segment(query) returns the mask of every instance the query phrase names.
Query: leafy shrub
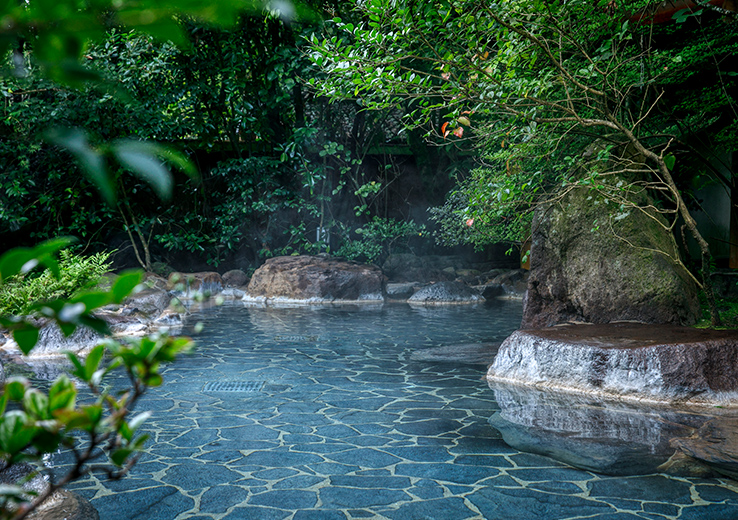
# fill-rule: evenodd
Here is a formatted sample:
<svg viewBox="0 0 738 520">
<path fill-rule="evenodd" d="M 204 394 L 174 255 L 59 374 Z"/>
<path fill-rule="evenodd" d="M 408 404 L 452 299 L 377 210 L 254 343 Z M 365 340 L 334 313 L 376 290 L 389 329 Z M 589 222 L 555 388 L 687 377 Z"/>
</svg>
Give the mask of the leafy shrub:
<svg viewBox="0 0 738 520">
<path fill-rule="evenodd" d="M 414 236 L 422 236 L 426 226 L 416 224 L 414 221 L 399 221 L 393 218 L 383 218 L 375 216 L 371 221 L 362 227 L 355 230 L 355 233 L 362 238 L 356 240 L 346 239 L 336 254 L 351 260 L 359 260 L 369 262 L 381 262 L 398 247 L 406 247 L 409 239 Z"/>
<path fill-rule="evenodd" d="M 25 275 L 15 275 L 0 287 L 0 315 L 21 315 L 26 314 L 31 304 L 59 298 L 69 298 L 79 292 L 95 287 L 100 281 L 103 275 L 109 271 L 111 264 L 108 260 L 111 253 L 98 253 L 91 256 L 76 255 L 69 250 L 62 250 L 60 254 L 59 268 L 60 274 L 58 279 L 48 270 L 38 273 L 32 273 Z"/>
</svg>

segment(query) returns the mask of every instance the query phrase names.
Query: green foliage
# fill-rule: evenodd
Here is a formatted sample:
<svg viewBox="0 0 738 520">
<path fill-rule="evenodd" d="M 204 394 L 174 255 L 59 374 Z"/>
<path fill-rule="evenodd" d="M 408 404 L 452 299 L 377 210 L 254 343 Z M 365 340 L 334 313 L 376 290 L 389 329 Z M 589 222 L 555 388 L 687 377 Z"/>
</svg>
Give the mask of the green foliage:
<svg viewBox="0 0 738 520">
<path fill-rule="evenodd" d="M 73 366 L 71 375 L 88 386 L 94 397 L 79 403 L 76 383 L 66 374 L 57 377 L 47 392 L 34 387 L 24 378 L 11 378 L 6 381 L 0 401 L 0 460 L 7 467 L 22 462 L 37 462 L 42 468 L 44 458 L 58 450 L 74 447 L 82 434 L 87 442 L 84 450 L 73 450 L 75 461 L 73 469 L 65 475 L 56 475 L 50 482 L 49 490 L 38 495 L 26 493 L 20 485 L 6 484 L 0 491 L 0 518 L 23 518 L 58 488 L 89 471 L 100 471 L 114 478 L 122 477 L 137 460 L 147 437 L 136 432 L 150 414 L 144 413 L 131 417 L 131 412 L 147 388 L 161 385 L 160 365 L 191 349 L 193 345 L 189 338 L 171 338 L 164 334 L 120 342 L 110 340 L 93 348 L 84 360 L 71 353 L 67 354 Z M 61 249 L 69 246 L 70 240 L 58 239 L 43 243 L 33 248 L 20 248 L 8 251 L 0 257 L 1 294 L 5 297 L 24 291 L 25 299 L 14 303 L 24 317 L 11 316 L 8 306 L 1 312 L 0 325 L 10 329 L 21 350 L 28 355 L 39 337 L 38 323 L 28 318 L 42 316 L 55 322 L 68 337 L 80 326 L 93 328 L 99 332 L 107 332 L 107 324 L 92 314 L 97 309 L 111 303 L 120 303 L 133 292 L 143 279 L 142 273 L 135 271 L 122 273 L 107 291 L 88 291 L 108 268 L 107 254 L 85 258 Z M 107 390 L 106 377 L 115 369 L 125 370 L 131 382 L 130 388 L 114 395 Z M 34 268 L 40 265 L 47 269 L 32 278 Z M 106 349 L 111 353 L 111 360 L 105 361 Z"/>
<path fill-rule="evenodd" d="M 722 321 L 722 325 L 714 328 L 725 329 L 738 329 L 738 299 L 732 298 L 717 298 L 716 303 Z M 700 298 L 700 305 L 701 317 L 695 326 L 699 328 L 713 328 L 711 321 L 711 310 L 708 304 L 706 297 L 702 291 L 699 296 Z"/>
<path fill-rule="evenodd" d="M 559 187 L 597 175 L 628 171 L 628 182 L 648 184 L 667 207 L 678 207 L 675 192 L 657 172 L 657 158 L 678 176 L 691 174 L 680 167 L 683 156 L 700 148 L 719 146 L 725 151 L 736 150 L 735 130 L 738 119 L 738 75 L 733 58 L 738 44 L 738 24 L 721 21 L 708 4 L 699 14 L 680 14 L 676 23 L 662 25 L 638 24 L 633 12 L 648 17 L 648 1 L 606 2 L 524 0 L 491 4 L 460 0 L 438 0 L 423 3 L 370 0 L 361 4 L 352 20 L 333 19 L 334 36 L 312 39 L 314 62 L 326 72 L 326 78 L 312 82 L 317 91 L 334 99 L 353 99 L 370 109 L 409 108 L 408 124 L 424 128 L 426 137 L 440 146 L 463 146 L 475 140 L 485 166 L 459 181 L 459 187 L 434 217 L 442 227 L 436 238 L 446 244 L 468 241 L 478 245 L 499 240 L 523 241 L 530 211 Z M 594 161 L 590 151 L 598 141 L 614 144 L 610 158 Z M 628 146 L 637 144 L 655 155 L 637 165 Z"/>
<path fill-rule="evenodd" d="M 111 253 L 98 253 L 88 257 L 75 254 L 70 250 L 61 250 L 57 275 L 49 270 L 38 273 L 17 274 L 12 277 L 5 279 L 0 288 L 0 315 L 26 315 L 34 304 L 55 299 L 67 299 L 82 291 L 90 289 L 96 286 L 104 274 L 108 272 L 111 264 L 108 260 Z"/>
<path fill-rule="evenodd" d="M 360 237 L 355 239 L 346 237 L 336 254 L 350 260 L 380 263 L 398 249 L 407 248 L 409 239 L 422 236 L 426 226 L 416 224 L 414 221 L 401 221 L 391 218 L 383 218 L 375 216 L 371 221 L 353 231 Z"/>
</svg>

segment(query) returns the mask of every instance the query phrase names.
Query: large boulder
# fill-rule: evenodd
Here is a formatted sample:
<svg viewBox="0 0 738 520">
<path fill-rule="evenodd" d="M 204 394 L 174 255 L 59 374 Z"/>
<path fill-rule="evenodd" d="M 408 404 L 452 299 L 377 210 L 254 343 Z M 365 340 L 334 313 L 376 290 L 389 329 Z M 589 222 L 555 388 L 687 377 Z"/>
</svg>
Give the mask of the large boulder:
<svg viewBox="0 0 738 520">
<path fill-rule="evenodd" d="M 79 354 L 84 354 L 105 340 L 104 336 L 86 327 L 78 327 L 70 336 L 66 337 L 55 322 L 51 320 L 37 320 L 36 325 L 39 326 L 39 336 L 36 344 L 30 354 L 31 357 L 63 356 L 65 351 L 70 351 Z M 11 351 L 18 349 L 18 347 L 14 340 L 10 340 L 5 348 Z"/>
<path fill-rule="evenodd" d="M 275 299 L 280 300 L 312 303 L 342 301 L 384 301 L 385 279 L 380 269 L 376 266 L 344 261 L 324 255 L 316 256 L 301 255 L 277 257 L 268 260 L 253 274 L 244 300 L 259 301 Z"/>
<path fill-rule="evenodd" d="M 659 215 L 645 213 L 636 208 L 624 209 L 583 187 L 572 190 L 557 202 L 537 208 L 532 225 L 531 270 L 525 302 L 522 328 L 541 328 L 569 321 L 604 323 L 620 320 L 691 325 L 697 320 L 699 309 L 696 286 L 684 268 L 671 258 L 679 254 L 673 236 L 663 227 Z M 635 201 L 641 206 L 648 205 L 648 200 Z"/>
<path fill-rule="evenodd" d="M 623 322 L 597 325 L 587 324 L 563 325 L 542 329 L 516 331 L 504 341 L 486 375 L 489 380 L 637 401 L 729 406 L 735 406 L 738 392 L 738 331 L 701 329 L 668 325 L 651 325 Z"/>
</svg>

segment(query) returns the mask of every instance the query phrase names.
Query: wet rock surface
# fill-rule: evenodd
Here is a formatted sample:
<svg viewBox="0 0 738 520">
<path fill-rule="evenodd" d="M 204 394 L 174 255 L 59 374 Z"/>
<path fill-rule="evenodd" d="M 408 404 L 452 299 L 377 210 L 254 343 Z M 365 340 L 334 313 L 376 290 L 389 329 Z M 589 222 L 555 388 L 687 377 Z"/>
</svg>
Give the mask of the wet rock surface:
<svg viewBox="0 0 738 520">
<path fill-rule="evenodd" d="M 27 519 L 36 520 L 100 520 L 97 512 L 88 501 L 77 494 L 66 490 L 56 490 L 36 509 L 28 515 Z M 41 493 L 49 492 L 49 482 L 42 476 L 36 472 L 36 468 L 26 463 L 18 463 L 0 470 L 0 484 L 7 485 L 19 485 L 29 492 L 28 499 Z"/>
<path fill-rule="evenodd" d="M 613 323 L 604 325 L 573 324 L 537 330 L 518 330 L 506 339 L 487 374 L 488 380 L 505 381 L 520 384 L 594 394 L 615 396 L 624 399 L 735 406 L 738 395 L 738 331 L 716 331 L 664 325 L 650 325 L 631 323 Z"/>
<path fill-rule="evenodd" d="M 440 282 L 429 285 L 419 290 L 408 299 L 408 303 L 415 304 L 432 305 L 455 304 L 481 303 L 486 300 L 475 290 L 465 284 L 460 282 L 453 281 L 451 282 Z"/>
<path fill-rule="evenodd" d="M 172 297 L 168 292 L 160 289 L 152 288 L 148 288 L 131 295 L 123 304 L 129 309 L 128 313 L 139 312 L 150 316 L 159 314 L 169 307 Z"/>
<path fill-rule="evenodd" d="M 696 286 L 685 270 L 666 255 L 678 255 L 673 236 L 663 228 L 656 215 L 647 215 L 638 210 L 624 211 L 614 204 L 609 204 L 594 192 L 584 188 L 569 191 L 558 203 L 537 208 L 532 226 L 531 271 L 523 318 L 523 328 L 542 328 L 569 321 L 606 323 L 617 320 L 635 320 L 648 323 L 670 323 L 689 326 L 696 321 L 699 311 Z M 633 201 L 647 206 L 648 200 Z"/>
<path fill-rule="evenodd" d="M 88 501 L 77 494 L 66 490 L 57 490 L 36 510 L 27 517 L 30 520 L 99 520 L 99 515 L 97 511 Z"/>
<path fill-rule="evenodd" d="M 422 284 L 415 282 L 404 282 L 400 283 L 387 283 L 386 288 L 386 294 L 389 299 L 402 300 L 408 299 L 410 297 L 418 290 L 422 288 Z"/>
<path fill-rule="evenodd" d="M 672 445 L 685 454 L 713 469 L 720 474 L 727 476 L 738 481 L 738 418 L 714 418 L 708 421 L 693 435 L 688 438 L 672 440 Z"/>
<path fill-rule="evenodd" d="M 214 294 L 222 291 L 224 285 L 224 281 L 220 274 L 216 272 L 201 272 L 189 273 L 173 272 L 168 279 L 168 289 L 173 290 L 185 297 L 191 296 L 196 293 L 205 294 Z"/>
<path fill-rule="evenodd" d="M 247 274 L 243 271 L 237 269 L 228 271 L 221 276 L 225 285 L 229 287 L 240 287 L 248 284 L 249 278 Z"/>
<path fill-rule="evenodd" d="M 63 333 L 55 323 L 49 320 L 34 320 L 35 325 L 40 327 L 38 341 L 31 354 L 36 357 L 58 356 L 65 350 L 76 352 L 87 352 L 103 340 L 104 336 L 90 329 L 82 327 L 77 328 L 74 333 L 67 337 Z M 5 344 L 2 346 L 3 350 L 20 354 L 20 350 L 17 344 L 12 338 L 8 332 L 8 338 Z"/>
<path fill-rule="evenodd" d="M 349 301 L 384 301 L 384 293 L 385 279 L 380 269 L 376 266 L 346 261 L 326 256 L 312 256 L 303 255 L 271 258 L 255 272 L 248 286 L 247 294 L 244 299 L 260 301 L 275 299 L 294 301 L 318 302 Z"/>
</svg>

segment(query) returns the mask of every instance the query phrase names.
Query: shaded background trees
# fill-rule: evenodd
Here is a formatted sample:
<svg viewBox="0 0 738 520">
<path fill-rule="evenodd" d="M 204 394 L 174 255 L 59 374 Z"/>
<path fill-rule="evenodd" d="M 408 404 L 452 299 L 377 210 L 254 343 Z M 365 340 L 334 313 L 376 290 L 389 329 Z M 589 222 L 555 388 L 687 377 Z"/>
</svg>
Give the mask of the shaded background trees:
<svg viewBox="0 0 738 520">
<path fill-rule="evenodd" d="M 8 245 L 23 244 L 59 233 L 78 235 L 91 249 L 118 248 L 114 258 L 119 265 L 138 264 L 150 270 L 156 261 L 176 263 L 185 256 L 189 265 L 177 265 L 182 269 L 200 269 L 208 263 L 226 268 L 255 266 L 268 256 L 301 252 L 338 251 L 355 259 L 379 261 L 394 248 L 430 246 L 420 222 L 427 220 L 426 207 L 441 203 L 455 172 L 469 169 L 469 158 L 459 158 L 457 149 L 428 147 L 419 132 L 404 130 L 401 111 L 366 112 L 353 101 L 331 105 L 307 85 L 311 78 L 323 81 L 323 75 L 308 58 L 310 35 L 334 30 L 322 24 L 322 16 L 350 9 L 350 4 L 312 6 L 311 17 L 285 25 L 275 14 L 243 13 L 233 27 L 216 27 L 190 17 L 179 20 L 186 43 L 164 41 L 144 32 L 113 24 L 104 38 L 83 50 L 84 70 L 100 78 L 76 92 L 38 72 L 38 58 L 29 48 L 14 57 L 23 64 L 8 62 L 2 86 L 5 101 L 0 139 L 6 161 L 1 191 L 0 231 Z M 197 181 L 177 172 L 175 205 L 162 202 L 142 178 L 123 173 L 121 165 L 110 162 L 120 197 L 115 207 L 101 206 L 91 181 L 75 173 L 77 166 L 70 153 L 44 139 L 44 131 L 55 127 L 88 129 L 92 147 L 100 149 L 116 139 L 156 140 L 185 152 L 202 173 Z"/>
<path fill-rule="evenodd" d="M 709 5 L 686 4 L 669 10 L 646 1 L 618 2 L 550 2 L 527 0 L 490 5 L 461 1 L 423 3 L 376 0 L 361 4 L 362 20 L 359 24 L 335 18 L 341 37 L 314 41 L 316 61 L 326 72 L 330 81 L 317 85 L 325 94 L 340 98 L 359 98 L 370 108 L 385 109 L 411 103 L 413 121 L 434 140 L 474 141 L 483 163 L 469 176 L 463 179 L 434 217 L 441 223 L 440 238 L 447 243 L 470 242 L 482 244 L 504 240 L 524 241 L 529 234 L 531 212 L 543 202 L 553 202 L 568 189 L 587 185 L 594 199 L 616 208 L 611 218 L 625 218 L 630 211 L 642 211 L 658 221 L 682 243 L 682 236 L 691 238 L 698 261 L 691 274 L 705 288 L 709 298 L 709 273 L 714 257 L 692 214 L 700 202 L 695 192 L 701 183 L 722 183 L 730 190 L 733 178 L 730 157 L 736 150 L 738 75 L 734 58 L 738 37 L 735 12 Z M 680 263 L 685 251 L 664 250 L 663 254 Z M 608 227 L 607 216 L 591 226 L 593 230 Z"/>
</svg>

